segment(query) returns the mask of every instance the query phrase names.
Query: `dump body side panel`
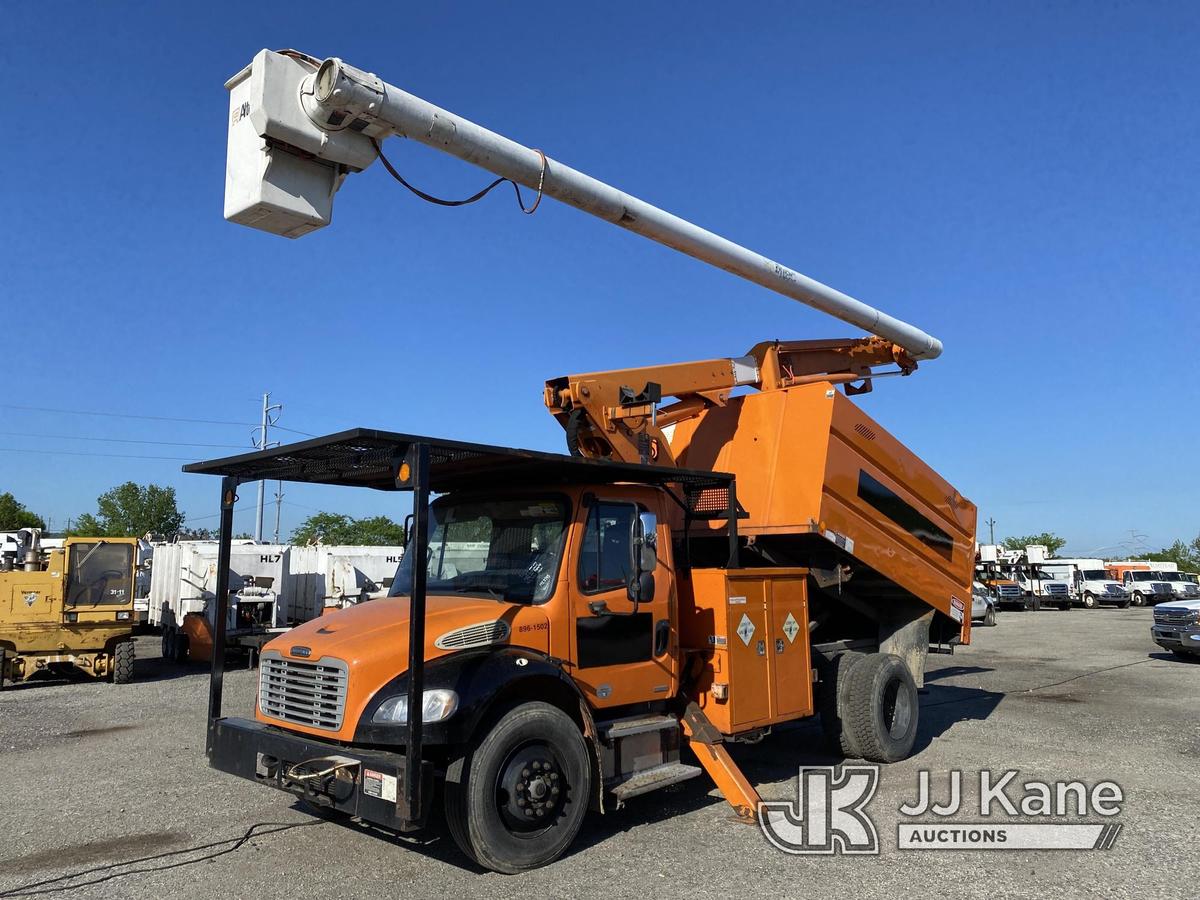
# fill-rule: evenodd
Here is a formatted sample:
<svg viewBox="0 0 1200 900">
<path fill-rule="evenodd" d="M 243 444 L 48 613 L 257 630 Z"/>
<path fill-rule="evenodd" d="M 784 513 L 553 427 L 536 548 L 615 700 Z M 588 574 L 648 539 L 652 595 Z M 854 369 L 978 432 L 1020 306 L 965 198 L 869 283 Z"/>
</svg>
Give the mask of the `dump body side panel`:
<svg viewBox="0 0 1200 900">
<path fill-rule="evenodd" d="M 731 471 L 737 475 L 738 497 L 747 515 L 739 523 L 739 531 L 746 536 L 775 535 L 820 536 L 934 608 L 959 621 L 965 620 L 974 563 L 975 507 L 911 451 L 827 382 L 744 396 L 676 425 L 671 445 L 682 465 Z M 723 522 L 696 523 L 694 531 L 723 529 Z"/>
</svg>

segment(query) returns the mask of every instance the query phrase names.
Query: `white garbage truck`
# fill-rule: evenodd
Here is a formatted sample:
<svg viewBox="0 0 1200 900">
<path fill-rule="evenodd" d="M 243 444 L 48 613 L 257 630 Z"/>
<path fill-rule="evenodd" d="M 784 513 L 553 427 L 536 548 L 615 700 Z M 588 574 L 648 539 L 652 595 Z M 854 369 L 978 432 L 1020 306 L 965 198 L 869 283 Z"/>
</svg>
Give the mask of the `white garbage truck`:
<svg viewBox="0 0 1200 900">
<path fill-rule="evenodd" d="M 346 546 L 257 544 L 250 540 L 231 545 L 229 604 L 225 623 L 228 647 L 255 655 L 268 640 L 292 627 L 320 616 L 327 608 L 339 608 L 385 595 L 404 551 L 400 546 Z M 218 544 L 213 540 L 158 545 L 154 554 L 148 612 L 149 625 L 161 628 L 163 657 L 177 662 L 210 660 L 211 656 L 217 568 Z"/>
</svg>

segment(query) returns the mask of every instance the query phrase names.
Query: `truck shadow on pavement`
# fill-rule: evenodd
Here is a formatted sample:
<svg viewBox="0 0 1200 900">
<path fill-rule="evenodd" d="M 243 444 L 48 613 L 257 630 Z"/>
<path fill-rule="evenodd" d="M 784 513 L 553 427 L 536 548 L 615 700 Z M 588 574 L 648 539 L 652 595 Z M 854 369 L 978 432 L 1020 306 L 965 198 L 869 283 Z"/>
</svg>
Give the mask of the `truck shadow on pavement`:
<svg viewBox="0 0 1200 900">
<path fill-rule="evenodd" d="M 817 719 L 812 719 L 780 727 L 758 744 L 730 744 L 729 751 L 746 776 L 765 799 L 795 798 L 797 773 L 801 767 L 838 765 L 844 762 L 859 762 L 827 751 Z M 731 824 L 734 816 L 707 776 L 703 775 L 647 796 L 636 798 L 622 809 L 605 815 L 589 813 L 579 834 L 562 858 L 567 858 L 601 844 L 622 833 L 638 827 L 660 823 L 710 807 L 726 807 Z M 933 684 L 921 696 L 920 725 L 913 754 L 920 753 L 958 722 L 987 719 L 1006 695 L 982 689 Z M 401 848 L 470 872 L 486 872 L 458 850 L 441 816 L 440 790 L 428 828 L 420 837 L 404 837 L 367 825 L 354 824 L 348 820 L 332 820 L 341 827 L 356 831 L 366 831 Z M 957 667 L 958 671 L 933 673 L 940 678 L 992 671 L 978 667 Z M 297 804 L 297 810 L 307 811 L 305 806 Z"/>
</svg>

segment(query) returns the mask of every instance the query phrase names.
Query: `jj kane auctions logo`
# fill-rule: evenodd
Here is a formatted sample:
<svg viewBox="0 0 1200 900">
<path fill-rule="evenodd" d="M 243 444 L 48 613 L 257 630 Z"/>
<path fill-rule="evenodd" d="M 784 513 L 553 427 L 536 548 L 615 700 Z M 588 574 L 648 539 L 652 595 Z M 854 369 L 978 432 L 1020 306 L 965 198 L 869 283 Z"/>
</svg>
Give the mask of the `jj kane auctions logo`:
<svg viewBox="0 0 1200 900">
<path fill-rule="evenodd" d="M 977 806 L 969 806 L 964 799 L 964 774 L 952 769 L 944 797 L 934 797 L 929 771 L 918 772 L 917 799 L 902 804 L 898 811 L 905 820 L 898 825 L 897 842 L 898 849 L 1007 850 L 1059 849 L 1092 850 L 1111 849 L 1123 825 L 1111 820 L 1120 813 L 1125 794 L 1119 785 L 1108 780 L 1089 785 L 1079 781 L 1019 781 L 1019 771 L 978 772 Z M 773 846 L 788 854 L 880 854 L 878 830 L 867 809 L 879 787 L 880 768 L 872 765 L 847 765 L 839 767 L 800 768 L 796 801 L 760 802 L 758 819 L 764 835 Z M 957 818 L 978 815 L 978 821 Z"/>
</svg>

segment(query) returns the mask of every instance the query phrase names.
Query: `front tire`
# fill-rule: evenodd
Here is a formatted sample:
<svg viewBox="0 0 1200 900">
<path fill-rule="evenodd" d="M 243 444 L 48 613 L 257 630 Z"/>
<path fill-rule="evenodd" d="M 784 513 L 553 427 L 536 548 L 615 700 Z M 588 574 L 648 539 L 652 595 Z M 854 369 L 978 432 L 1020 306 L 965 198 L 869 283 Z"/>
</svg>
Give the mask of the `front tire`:
<svg viewBox="0 0 1200 900">
<path fill-rule="evenodd" d="M 484 867 L 509 875 L 546 865 L 560 856 L 578 835 L 592 795 L 592 759 L 584 738 L 577 724 L 564 711 L 544 702 L 529 702 L 511 709 L 459 759 L 450 764 L 445 784 L 445 811 L 450 832 L 461 850 Z"/>
<path fill-rule="evenodd" d="M 124 641 L 115 645 L 113 657 L 112 680 L 114 684 L 126 684 L 132 681 L 134 670 L 135 649 L 132 641 Z"/>
<path fill-rule="evenodd" d="M 850 670 L 848 682 L 848 720 L 855 744 L 861 757 L 869 761 L 891 763 L 907 758 L 911 752 L 917 732 L 919 709 L 917 690 L 908 668 L 899 657 L 884 652 L 866 656 Z"/>
<path fill-rule="evenodd" d="M 1095 596 L 1092 593 L 1088 592 L 1083 595 L 1082 602 L 1083 608 L 1091 609 L 1095 608 L 1097 603 Z"/>
<path fill-rule="evenodd" d="M 1145 598 L 1143 594 L 1139 593 L 1134 593 L 1131 601 L 1133 606 L 1137 607 L 1141 607 L 1145 605 Z"/>
<path fill-rule="evenodd" d="M 983 617 L 982 624 L 986 627 L 992 627 L 996 625 L 996 613 L 994 607 L 989 607 Z"/>
</svg>

